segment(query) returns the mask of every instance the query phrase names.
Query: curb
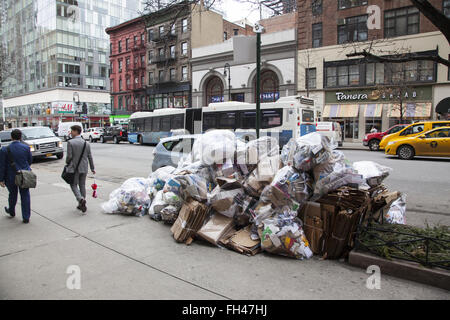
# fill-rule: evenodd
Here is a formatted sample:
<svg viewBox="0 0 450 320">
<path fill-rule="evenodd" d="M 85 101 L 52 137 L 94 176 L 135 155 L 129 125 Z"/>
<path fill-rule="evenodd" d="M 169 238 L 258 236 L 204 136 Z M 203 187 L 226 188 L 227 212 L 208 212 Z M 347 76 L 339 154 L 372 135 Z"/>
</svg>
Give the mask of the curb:
<svg viewBox="0 0 450 320">
<path fill-rule="evenodd" d="M 396 277 L 433 286 L 447 290 L 450 290 L 450 272 L 444 269 L 438 268 L 433 268 L 433 269 L 425 267 L 417 263 L 395 259 L 389 260 L 368 253 L 352 250 L 349 255 L 348 261 L 350 265 L 366 269 L 371 265 L 375 265 L 379 266 L 382 274 Z"/>
</svg>

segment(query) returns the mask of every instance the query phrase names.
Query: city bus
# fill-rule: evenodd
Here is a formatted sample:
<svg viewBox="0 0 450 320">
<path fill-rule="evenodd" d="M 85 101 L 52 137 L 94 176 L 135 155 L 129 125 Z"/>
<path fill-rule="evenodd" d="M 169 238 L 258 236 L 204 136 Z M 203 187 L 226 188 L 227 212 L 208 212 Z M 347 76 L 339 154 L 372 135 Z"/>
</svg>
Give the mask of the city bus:
<svg viewBox="0 0 450 320">
<path fill-rule="evenodd" d="M 160 139 L 171 136 L 178 131 L 188 134 L 197 134 L 213 129 L 226 129 L 233 130 L 237 137 L 247 141 L 256 139 L 256 103 L 250 103 L 230 101 L 226 102 L 210 103 L 207 107 L 191 109 L 175 108 L 158 109 L 152 112 L 137 112 L 131 115 L 129 120 L 128 139 L 130 143 L 149 144 L 157 144 Z M 281 147 L 289 141 L 292 137 L 296 138 L 316 130 L 317 113 L 312 99 L 300 96 L 281 97 L 277 102 L 261 103 L 261 121 L 260 136 L 267 135 L 277 138 Z"/>
<path fill-rule="evenodd" d="M 315 123 L 318 120 L 316 110 L 314 106 L 314 100 L 300 96 L 289 96 L 280 98 L 275 102 L 265 103 L 261 103 L 261 117 L 260 136 L 272 136 L 277 138 L 281 147 L 291 139 L 316 131 Z M 229 102 L 210 103 L 207 107 L 202 108 L 202 132 L 212 129 L 230 129 L 234 131 L 237 137 L 247 141 L 256 139 L 256 103 L 234 102 Z"/>
<path fill-rule="evenodd" d="M 163 109 L 158 109 L 151 112 L 137 112 L 132 114 L 129 119 L 128 136 L 129 143 L 150 144 L 157 144 L 160 139 L 171 136 L 174 132 L 187 133 L 200 133 L 201 129 L 201 109 L 171 108 L 167 108 Z"/>
</svg>

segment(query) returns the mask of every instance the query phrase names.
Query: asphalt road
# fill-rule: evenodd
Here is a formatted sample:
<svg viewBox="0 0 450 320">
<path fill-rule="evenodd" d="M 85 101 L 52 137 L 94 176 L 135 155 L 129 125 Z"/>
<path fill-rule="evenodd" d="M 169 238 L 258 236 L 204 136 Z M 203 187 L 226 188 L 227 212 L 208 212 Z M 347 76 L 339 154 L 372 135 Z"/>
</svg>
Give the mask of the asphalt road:
<svg viewBox="0 0 450 320">
<path fill-rule="evenodd" d="M 153 147 L 122 143 L 118 145 L 95 143 L 92 148 L 97 173 L 98 199 L 88 198 L 88 211 L 85 216 L 75 209 L 76 203 L 70 189 L 60 178 L 64 160 L 46 159 L 37 161 L 32 167 L 38 176 L 38 187 L 31 192 L 32 213 L 30 225 L 21 224 L 19 206 L 16 218 L 12 219 L 4 215 L 0 216 L 0 299 L 265 299 L 450 299 L 449 293 L 441 289 L 381 274 L 381 289 L 370 290 L 366 286 L 368 275 L 365 270 L 353 267 L 342 261 L 321 260 L 317 257 L 302 261 L 263 253 L 250 258 L 230 250 L 216 248 L 199 240 L 188 246 L 174 242 L 168 226 L 145 217 L 140 218 L 106 214 L 101 211 L 101 204 L 108 200 L 109 194 L 128 178 L 138 176 L 147 177 L 151 171 Z M 385 158 L 381 153 L 345 150 L 350 161 L 369 159 L 391 167 L 395 170 L 385 183 L 392 189 L 400 190 L 408 194 L 408 223 L 423 224 L 424 219 L 449 225 L 448 198 L 449 190 L 448 177 L 444 177 L 449 167 L 449 161 L 419 160 L 408 162 Z M 73 268 L 80 271 L 80 289 L 73 289 L 68 285 Z M 0 188 L 0 208 L 7 204 L 7 191 Z M 93 176 L 88 176 L 88 187 L 93 181 Z"/>
</svg>

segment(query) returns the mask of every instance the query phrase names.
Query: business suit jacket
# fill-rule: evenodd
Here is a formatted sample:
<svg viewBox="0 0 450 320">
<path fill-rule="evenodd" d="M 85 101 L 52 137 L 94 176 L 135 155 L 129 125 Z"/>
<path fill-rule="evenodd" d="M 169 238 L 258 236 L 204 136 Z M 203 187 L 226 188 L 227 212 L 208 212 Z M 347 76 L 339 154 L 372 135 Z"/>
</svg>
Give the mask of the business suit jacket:
<svg viewBox="0 0 450 320">
<path fill-rule="evenodd" d="M 80 135 L 68 141 L 67 149 L 66 164 L 68 165 L 67 172 L 74 173 L 77 164 L 80 158 L 85 143 L 86 143 L 86 148 L 83 154 L 78 170 L 79 173 L 88 173 L 88 162 L 91 169 L 93 172 L 95 169 L 93 160 L 89 143 L 84 142 Z"/>
<path fill-rule="evenodd" d="M 14 160 L 16 166 L 16 170 L 31 170 L 32 156 L 29 146 L 21 142 L 17 141 L 13 141 L 10 145 L 6 147 L 2 147 L 0 151 L 0 181 L 9 184 L 14 184 L 16 172 L 10 165 L 10 161 L 8 157 L 8 153 L 7 148 L 10 148 L 12 156 Z"/>
</svg>

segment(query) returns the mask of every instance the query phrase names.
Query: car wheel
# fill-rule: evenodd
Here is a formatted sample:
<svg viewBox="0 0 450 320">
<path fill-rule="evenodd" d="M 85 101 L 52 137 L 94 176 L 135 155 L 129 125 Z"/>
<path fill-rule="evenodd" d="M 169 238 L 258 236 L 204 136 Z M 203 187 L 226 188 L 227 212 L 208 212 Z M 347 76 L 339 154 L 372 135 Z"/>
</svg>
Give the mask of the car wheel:
<svg viewBox="0 0 450 320">
<path fill-rule="evenodd" d="M 413 148 L 411 146 L 407 145 L 403 145 L 398 148 L 397 153 L 400 159 L 407 160 L 409 160 L 413 158 L 415 154 L 415 152 Z"/>
<path fill-rule="evenodd" d="M 378 151 L 379 149 L 379 145 L 380 141 L 376 139 L 374 139 L 369 141 L 369 149 L 372 151 Z"/>
<path fill-rule="evenodd" d="M 115 135 L 113 138 L 114 143 L 117 144 L 119 143 L 119 141 L 117 137 Z"/>
<path fill-rule="evenodd" d="M 100 142 L 103 143 L 105 143 L 104 137 L 102 135 L 100 138 Z"/>
<path fill-rule="evenodd" d="M 62 159 L 64 157 L 64 153 L 60 153 L 56 155 L 57 159 Z"/>
</svg>

